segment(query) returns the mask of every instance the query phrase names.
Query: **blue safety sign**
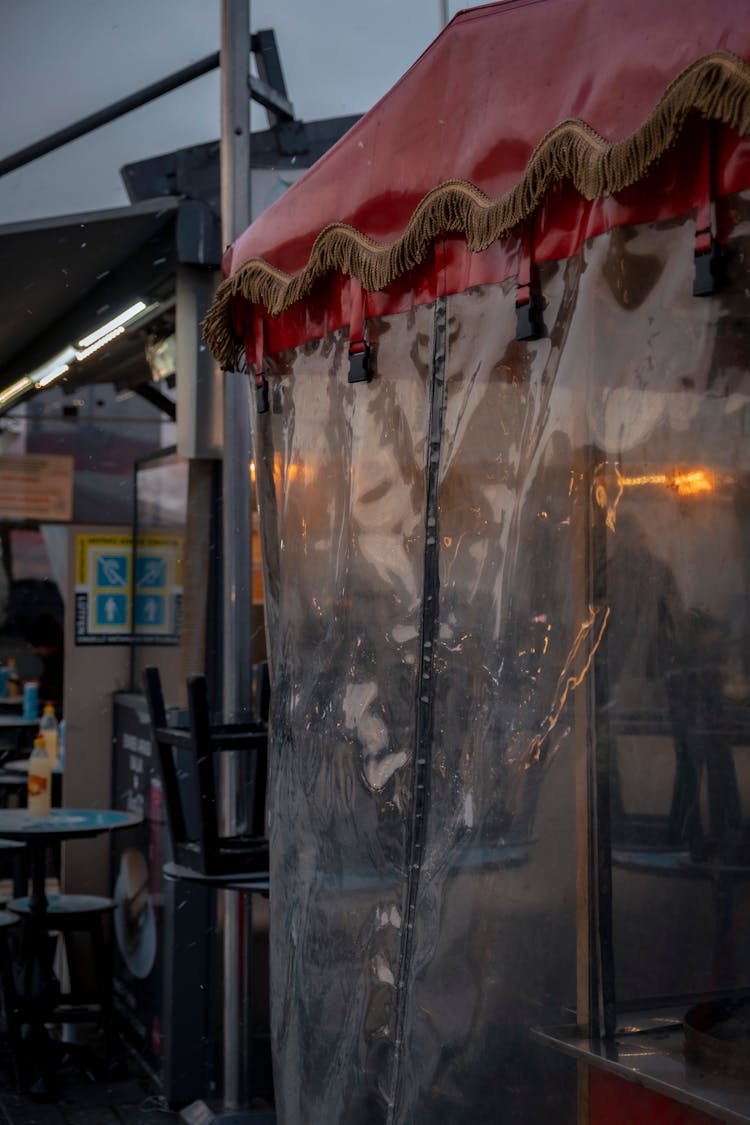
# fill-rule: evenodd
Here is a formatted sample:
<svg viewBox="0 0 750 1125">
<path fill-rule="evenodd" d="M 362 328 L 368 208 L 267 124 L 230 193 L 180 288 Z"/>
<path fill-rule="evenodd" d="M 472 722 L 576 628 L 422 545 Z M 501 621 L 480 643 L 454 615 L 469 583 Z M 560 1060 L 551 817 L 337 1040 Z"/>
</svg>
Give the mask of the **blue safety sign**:
<svg viewBox="0 0 750 1125">
<path fill-rule="evenodd" d="M 135 621 L 136 631 L 141 632 L 163 627 L 166 623 L 167 615 L 167 606 L 165 594 L 157 593 L 150 593 L 144 594 L 137 591 L 135 599 Z"/>
<path fill-rule="evenodd" d="M 134 631 L 136 639 L 140 642 L 148 639 L 148 643 L 167 643 L 178 635 L 181 604 L 181 586 L 175 590 L 176 580 L 177 557 L 174 542 L 158 537 L 145 537 L 139 544 L 135 574 L 135 602 Z"/>
<path fill-rule="evenodd" d="M 129 615 L 129 601 L 127 593 L 107 593 L 96 593 L 94 604 L 94 627 L 99 629 L 110 630 L 127 627 Z"/>
<path fill-rule="evenodd" d="M 136 588 L 140 590 L 145 588 L 154 589 L 165 588 L 167 581 L 167 558 L 158 555 L 150 557 L 138 556 L 136 563 Z"/>
<path fill-rule="evenodd" d="M 129 584 L 130 551 L 122 550 L 116 554 L 108 551 L 104 554 L 96 555 L 96 586 L 100 588 L 116 588 L 127 589 Z"/>
<path fill-rule="evenodd" d="M 76 542 L 75 638 L 77 644 L 128 644 L 132 642 L 169 645 L 179 643 L 182 606 L 182 537 L 177 535 L 165 536 L 138 536 L 134 561 L 132 538 L 124 535 L 78 535 Z"/>
</svg>

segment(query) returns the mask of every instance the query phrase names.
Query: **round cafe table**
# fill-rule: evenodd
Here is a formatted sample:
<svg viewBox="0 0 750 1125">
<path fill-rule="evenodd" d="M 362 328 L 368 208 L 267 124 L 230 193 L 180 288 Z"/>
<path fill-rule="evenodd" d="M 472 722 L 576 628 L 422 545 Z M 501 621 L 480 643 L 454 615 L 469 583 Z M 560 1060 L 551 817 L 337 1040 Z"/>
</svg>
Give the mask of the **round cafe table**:
<svg viewBox="0 0 750 1125">
<path fill-rule="evenodd" d="M 23 956 L 28 997 L 32 1002 L 30 1021 L 33 1035 L 42 1045 L 47 1043 L 44 1028 L 48 1013 L 52 1012 L 59 999 L 59 983 L 54 973 L 51 948 L 47 937 L 48 917 L 48 901 L 45 891 L 46 851 L 65 840 L 92 838 L 103 834 L 137 826 L 143 817 L 122 811 L 105 809 L 51 809 L 47 815 L 34 815 L 24 808 L 0 810 L 0 838 L 22 842 L 27 845 L 31 877 L 31 893 L 27 902 L 22 898 L 12 900 L 8 907 L 11 911 L 27 915 L 27 927 L 23 942 Z M 92 908 L 93 900 L 84 903 L 85 896 L 61 896 L 54 899 L 55 912 Z M 44 1091 L 53 1083 L 50 1054 L 45 1045 L 42 1049 L 44 1076 L 39 1080 Z"/>
<path fill-rule="evenodd" d="M 22 758 L 20 759 L 12 759 L 4 762 L 2 766 L 3 770 L 24 775 L 28 775 L 29 769 L 30 758 Z M 53 774 L 62 774 L 63 768 L 59 761 L 51 768 Z"/>
<path fill-rule="evenodd" d="M 134 827 L 143 819 L 135 814 L 117 810 L 75 809 L 51 809 L 47 815 L 34 815 L 26 809 L 0 809 L 0 838 L 22 841 L 28 845 L 30 862 L 32 889 L 29 905 L 31 913 L 44 913 L 48 907 L 45 893 L 46 849 L 66 840 L 92 837 L 118 830 Z"/>
</svg>

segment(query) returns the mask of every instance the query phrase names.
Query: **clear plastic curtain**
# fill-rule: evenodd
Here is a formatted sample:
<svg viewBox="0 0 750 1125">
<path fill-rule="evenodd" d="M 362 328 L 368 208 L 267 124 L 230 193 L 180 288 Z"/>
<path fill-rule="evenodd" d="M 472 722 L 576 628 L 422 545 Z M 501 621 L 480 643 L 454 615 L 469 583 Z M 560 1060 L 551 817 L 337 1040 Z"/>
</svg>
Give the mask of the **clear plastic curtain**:
<svg viewBox="0 0 750 1125">
<path fill-rule="evenodd" d="M 575 1065 L 533 1041 L 532 1028 L 576 1020 L 576 857 L 586 799 L 575 777 L 600 738 L 611 762 L 615 985 L 622 1000 L 703 986 L 748 984 L 747 956 L 732 913 L 717 951 L 715 885 L 653 855 L 741 864 L 749 778 L 741 747 L 747 744 L 750 426 L 746 299 L 747 201 L 737 198 L 725 282 L 714 298 L 692 296 L 694 220 L 614 230 L 584 245 L 577 257 L 541 269 L 545 336 L 534 343 L 516 341 L 514 284 L 478 288 L 369 325 L 377 371 L 371 385 L 349 385 L 347 340 L 339 333 L 268 361 L 271 411 L 254 419 L 273 677 L 270 840 L 272 863 L 272 1016 L 279 1120 L 286 1125 L 445 1125 L 575 1121 Z M 733 902 L 740 910 L 745 886 L 737 877 Z M 604 531 L 592 547 L 593 516 Z"/>
</svg>

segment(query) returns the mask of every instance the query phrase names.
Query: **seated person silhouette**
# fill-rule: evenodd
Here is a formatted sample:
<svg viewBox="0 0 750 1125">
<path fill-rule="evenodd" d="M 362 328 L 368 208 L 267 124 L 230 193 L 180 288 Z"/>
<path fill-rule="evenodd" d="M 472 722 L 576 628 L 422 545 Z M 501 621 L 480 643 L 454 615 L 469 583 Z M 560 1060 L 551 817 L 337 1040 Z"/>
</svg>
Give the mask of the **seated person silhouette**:
<svg viewBox="0 0 750 1125">
<path fill-rule="evenodd" d="M 63 629 L 58 620 L 51 613 L 44 613 L 33 620 L 26 629 L 25 639 L 42 662 L 42 672 L 40 677 L 39 692 L 40 705 L 50 701 L 55 707 L 56 713 L 60 718 L 63 696 L 64 657 L 63 646 Z"/>
</svg>

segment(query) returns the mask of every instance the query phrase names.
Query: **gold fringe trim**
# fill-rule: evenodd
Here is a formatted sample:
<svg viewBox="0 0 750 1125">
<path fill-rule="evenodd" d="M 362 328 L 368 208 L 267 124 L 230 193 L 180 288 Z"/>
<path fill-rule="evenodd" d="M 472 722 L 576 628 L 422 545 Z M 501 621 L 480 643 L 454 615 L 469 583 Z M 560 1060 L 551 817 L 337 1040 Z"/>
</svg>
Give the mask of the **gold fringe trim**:
<svg viewBox="0 0 750 1125">
<path fill-rule="evenodd" d="M 675 143 L 690 111 L 737 129 L 743 136 L 750 132 L 750 65 L 729 52 L 718 51 L 696 61 L 674 79 L 638 130 L 622 141 L 610 143 L 579 119 L 564 120 L 544 136 L 533 151 L 522 180 L 496 201 L 471 184 L 460 180 L 446 181 L 429 192 L 417 206 L 401 238 L 383 245 L 345 223 L 328 224 L 315 239 L 307 265 L 301 272 L 293 276 L 259 258 L 250 259 L 218 287 L 216 298 L 203 323 L 204 338 L 219 363 L 226 368 L 234 367 L 241 344 L 230 328 L 229 305 L 236 296 L 264 306 L 273 316 L 282 313 L 309 293 L 316 281 L 333 270 L 355 277 L 367 291 L 378 291 L 423 260 L 433 240 L 448 233 L 463 233 L 472 252 L 485 250 L 533 212 L 553 183 L 567 178 L 585 199 L 592 200 L 616 193 L 644 177 L 651 165 Z"/>
</svg>

